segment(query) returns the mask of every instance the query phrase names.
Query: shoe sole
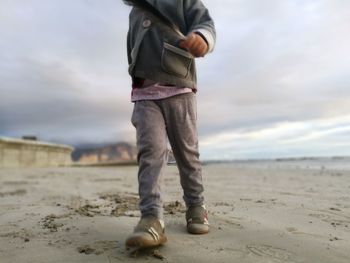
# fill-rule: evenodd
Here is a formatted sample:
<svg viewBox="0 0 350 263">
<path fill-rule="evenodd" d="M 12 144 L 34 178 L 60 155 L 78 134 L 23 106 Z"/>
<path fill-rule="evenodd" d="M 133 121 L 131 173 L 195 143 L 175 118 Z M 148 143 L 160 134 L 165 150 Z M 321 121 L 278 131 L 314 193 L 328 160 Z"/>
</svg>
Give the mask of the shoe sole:
<svg viewBox="0 0 350 263">
<path fill-rule="evenodd" d="M 191 227 L 187 227 L 187 232 L 191 234 L 197 235 L 206 234 L 210 232 L 210 228 L 208 226 L 208 229 L 196 229 Z"/>
<path fill-rule="evenodd" d="M 126 241 L 125 245 L 128 247 L 133 248 L 144 248 L 157 247 L 162 245 L 167 242 L 167 238 L 166 236 L 162 236 L 158 242 L 147 240 L 140 238 L 131 239 Z"/>
<path fill-rule="evenodd" d="M 209 234 L 208 233 L 210 232 L 208 231 L 192 231 L 188 230 L 188 233 L 195 235 Z"/>
</svg>

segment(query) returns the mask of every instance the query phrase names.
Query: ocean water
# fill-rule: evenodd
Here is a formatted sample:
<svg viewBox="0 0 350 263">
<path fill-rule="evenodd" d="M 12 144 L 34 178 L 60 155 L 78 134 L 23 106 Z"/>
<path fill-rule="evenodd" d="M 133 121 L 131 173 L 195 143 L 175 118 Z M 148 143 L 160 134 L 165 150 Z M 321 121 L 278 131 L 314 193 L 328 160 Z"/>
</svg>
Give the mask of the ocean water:
<svg viewBox="0 0 350 263">
<path fill-rule="evenodd" d="M 210 161 L 202 163 L 206 165 L 220 164 L 225 165 L 232 165 L 236 167 L 267 169 L 276 168 L 299 169 L 317 169 L 321 170 L 325 169 L 330 170 L 350 170 L 350 157 L 306 157 L 304 158 L 293 158 L 277 159 L 255 160 L 243 160 L 221 161 Z"/>
</svg>

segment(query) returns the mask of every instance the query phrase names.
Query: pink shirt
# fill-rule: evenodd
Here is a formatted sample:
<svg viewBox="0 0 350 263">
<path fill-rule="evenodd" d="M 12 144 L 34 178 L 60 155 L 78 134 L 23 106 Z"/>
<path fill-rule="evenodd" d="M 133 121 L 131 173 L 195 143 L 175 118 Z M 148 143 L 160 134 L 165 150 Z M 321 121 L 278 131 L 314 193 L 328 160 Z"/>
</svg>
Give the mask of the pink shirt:
<svg viewBox="0 0 350 263">
<path fill-rule="evenodd" d="M 134 102 L 142 100 L 157 100 L 166 98 L 181 94 L 193 92 L 194 91 L 190 88 L 186 87 L 179 87 L 170 85 L 166 85 L 154 82 L 149 80 L 145 80 L 145 81 L 141 87 L 133 87 L 131 95 L 131 101 Z"/>
</svg>

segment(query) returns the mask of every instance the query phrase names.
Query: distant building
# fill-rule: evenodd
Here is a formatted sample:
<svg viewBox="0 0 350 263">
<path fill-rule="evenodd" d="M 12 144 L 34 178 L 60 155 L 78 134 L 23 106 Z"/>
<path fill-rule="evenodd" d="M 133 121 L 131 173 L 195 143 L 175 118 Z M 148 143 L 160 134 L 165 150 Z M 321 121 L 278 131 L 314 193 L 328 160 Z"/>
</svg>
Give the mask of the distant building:
<svg viewBox="0 0 350 263">
<path fill-rule="evenodd" d="M 85 147 L 77 147 L 72 154 L 72 158 L 75 164 L 86 165 L 106 165 L 111 164 L 109 165 L 118 164 L 136 164 L 137 156 L 137 151 L 136 146 L 123 142 L 118 142 L 120 143 L 113 144 Z"/>
<path fill-rule="evenodd" d="M 22 136 L 23 141 L 24 140 L 29 140 L 36 141 L 39 139 L 35 136 L 31 135 L 24 135 L 26 136 Z"/>
<path fill-rule="evenodd" d="M 171 148 L 168 148 L 167 153 L 167 162 L 169 165 L 173 165 L 177 163 L 176 162 L 173 152 Z"/>
<path fill-rule="evenodd" d="M 71 154 L 73 150 L 73 147 L 65 145 L 62 145 L 45 142 L 38 141 L 30 139 L 17 139 L 4 137 L 0 137 L 0 168 L 15 168 L 38 167 L 49 167 L 66 166 L 71 165 L 72 161 L 71 158 Z"/>
</svg>

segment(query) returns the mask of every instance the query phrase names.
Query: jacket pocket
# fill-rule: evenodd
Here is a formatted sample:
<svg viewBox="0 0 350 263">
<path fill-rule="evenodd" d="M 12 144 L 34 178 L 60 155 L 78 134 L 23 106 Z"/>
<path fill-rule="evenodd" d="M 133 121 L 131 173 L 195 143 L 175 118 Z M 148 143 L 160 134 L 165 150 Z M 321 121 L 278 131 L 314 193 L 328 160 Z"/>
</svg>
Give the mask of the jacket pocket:
<svg viewBox="0 0 350 263">
<path fill-rule="evenodd" d="M 164 71 L 170 74 L 175 75 L 179 77 L 186 78 L 190 69 L 192 62 L 194 58 L 191 54 L 182 49 L 176 47 L 167 43 L 164 43 L 161 60 L 161 66 Z"/>
</svg>

